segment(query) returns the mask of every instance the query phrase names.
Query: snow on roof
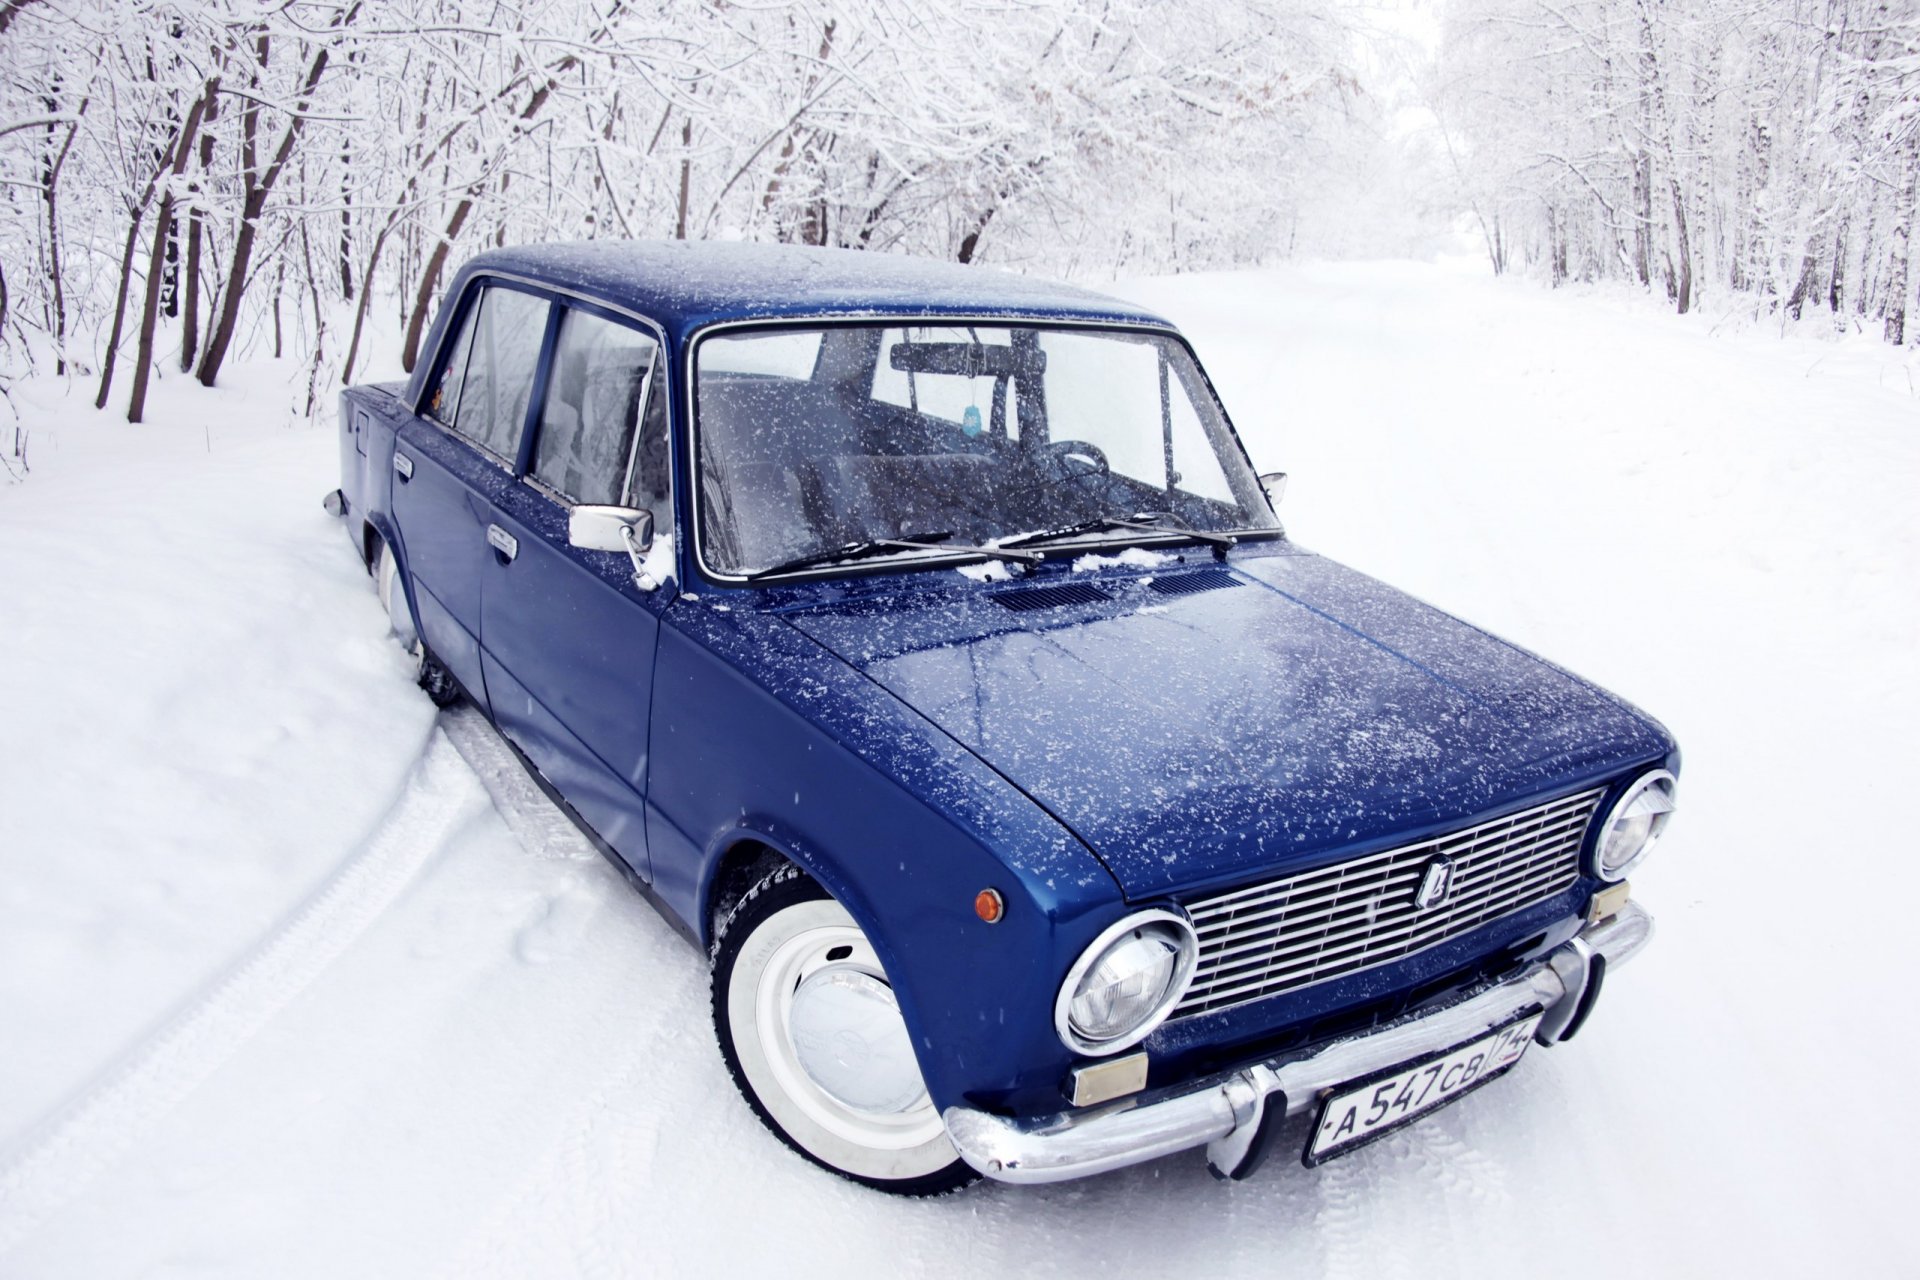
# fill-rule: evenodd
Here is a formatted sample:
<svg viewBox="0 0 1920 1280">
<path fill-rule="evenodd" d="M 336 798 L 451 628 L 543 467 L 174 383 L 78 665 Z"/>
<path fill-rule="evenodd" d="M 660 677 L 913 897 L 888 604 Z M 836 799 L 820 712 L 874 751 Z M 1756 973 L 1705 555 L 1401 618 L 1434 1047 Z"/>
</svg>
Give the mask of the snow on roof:
<svg viewBox="0 0 1920 1280">
<path fill-rule="evenodd" d="M 850 313 L 893 315 L 975 314 L 1168 324 L 1156 314 L 1120 300 L 1072 286 L 981 267 L 868 251 L 728 242 L 598 240 L 493 250 L 471 259 L 461 274 L 484 270 L 513 274 L 588 294 L 657 320 L 681 339 L 700 326 L 717 321 Z"/>
</svg>

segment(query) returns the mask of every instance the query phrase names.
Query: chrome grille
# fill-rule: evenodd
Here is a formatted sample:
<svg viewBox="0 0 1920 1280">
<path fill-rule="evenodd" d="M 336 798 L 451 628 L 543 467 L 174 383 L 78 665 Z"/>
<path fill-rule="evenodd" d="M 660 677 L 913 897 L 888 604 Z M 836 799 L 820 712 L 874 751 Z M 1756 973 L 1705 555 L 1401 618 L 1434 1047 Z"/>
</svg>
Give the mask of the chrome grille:
<svg viewBox="0 0 1920 1280">
<path fill-rule="evenodd" d="M 1201 941 L 1194 981 L 1172 1016 L 1176 1018 L 1232 1007 L 1407 957 L 1568 889 L 1578 877 L 1580 844 L 1603 790 L 1595 789 L 1438 837 L 1280 879 L 1185 902 Z M 1452 861 L 1452 881 L 1444 897 L 1424 909 L 1414 903 L 1428 868 L 1442 855 Z"/>
</svg>

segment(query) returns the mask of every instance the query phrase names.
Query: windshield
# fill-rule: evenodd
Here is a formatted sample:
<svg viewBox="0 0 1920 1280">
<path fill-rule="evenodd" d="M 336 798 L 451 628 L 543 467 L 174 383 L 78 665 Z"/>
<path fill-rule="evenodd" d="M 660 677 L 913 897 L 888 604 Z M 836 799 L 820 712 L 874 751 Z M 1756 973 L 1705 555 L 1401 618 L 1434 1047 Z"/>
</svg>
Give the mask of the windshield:
<svg viewBox="0 0 1920 1280">
<path fill-rule="evenodd" d="M 707 567 L 720 574 L 742 575 L 875 540 L 949 539 L 984 544 L 1075 526 L 1088 527 L 1071 541 L 1138 541 L 1188 528 L 1218 533 L 1278 528 L 1250 466 L 1184 345 L 1163 334 L 1112 330 L 948 324 L 928 327 L 840 326 L 724 333 L 701 340 L 695 357 L 702 545 Z M 1165 530 L 1097 526 L 1105 519 L 1128 521 L 1145 516 Z M 939 556 L 928 548 L 901 548 L 899 555 Z"/>
</svg>

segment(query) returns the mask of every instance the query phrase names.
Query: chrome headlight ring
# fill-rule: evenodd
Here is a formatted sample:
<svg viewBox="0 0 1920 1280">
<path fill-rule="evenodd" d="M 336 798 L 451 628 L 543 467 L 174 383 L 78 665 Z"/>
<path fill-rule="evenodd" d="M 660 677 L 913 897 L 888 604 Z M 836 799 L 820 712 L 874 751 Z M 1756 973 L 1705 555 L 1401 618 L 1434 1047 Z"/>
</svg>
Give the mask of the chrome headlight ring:
<svg viewBox="0 0 1920 1280">
<path fill-rule="evenodd" d="M 1619 882 L 1647 855 L 1665 828 L 1674 810 L 1677 778 L 1665 768 L 1656 768 L 1639 775 L 1596 825 L 1591 847 L 1590 868 L 1593 875 L 1606 882 Z"/>
<path fill-rule="evenodd" d="M 1183 914 L 1160 907 L 1133 913 L 1105 929 L 1082 952 L 1068 971 L 1055 1002 L 1055 1028 L 1064 1045 L 1078 1054 L 1097 1057 L 1115 1054 L 1140 1042 L 1157 1029 L 1183 997 L 1192 980 L 1198 956 L 1198 938 L 1191 923 Z"/>
</svg>

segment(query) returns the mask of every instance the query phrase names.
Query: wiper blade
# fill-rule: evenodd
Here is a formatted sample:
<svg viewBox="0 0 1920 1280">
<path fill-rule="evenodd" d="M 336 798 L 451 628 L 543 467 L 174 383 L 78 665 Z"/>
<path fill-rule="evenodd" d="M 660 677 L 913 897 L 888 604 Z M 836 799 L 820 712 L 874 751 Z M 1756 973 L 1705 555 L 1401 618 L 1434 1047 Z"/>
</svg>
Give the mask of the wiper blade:
<svg viewBox="0 0 1920 1280">
<path fill-rule="evenodd" d="M 1124 529 L 1145 532 L 1182 536 L 1223 550 L 1237 545 L 1238 539 L 1231 535 L 1193 529 L 1170 513 L 1154 511 L 1136 512 L 1132 517 L 1109 516 L 1097 517 L 1060 528 L 1028 534 L 999 544 L 1004 547 L 1019 547 L 1091 533 Z"/>
<path fill-rule="evenodd" d="M 806 554 L 748 574 L 747 580 L 752 581 L 814 567 L 907 550 L 928 550 L 952 553 L 975 554 L 1001 560 L 1035 564 L 1043 558 L 1033 553 L 1006 550 L 1000 547 L 951 543 L 952 530 L 897 537 L 865 539 L 821 552 Z"/>
</svg>

